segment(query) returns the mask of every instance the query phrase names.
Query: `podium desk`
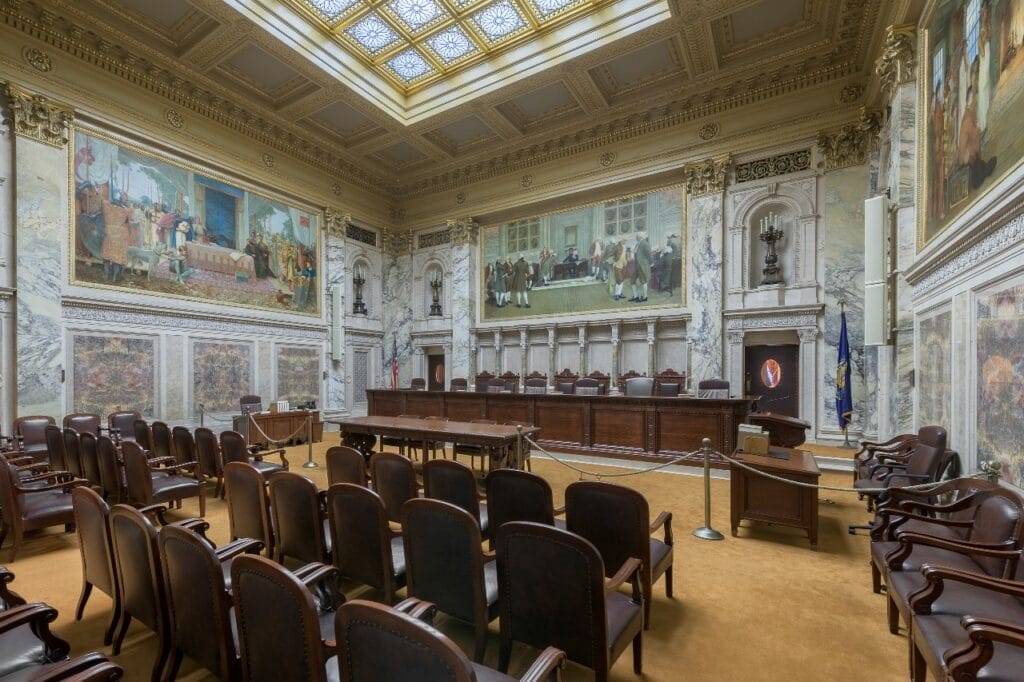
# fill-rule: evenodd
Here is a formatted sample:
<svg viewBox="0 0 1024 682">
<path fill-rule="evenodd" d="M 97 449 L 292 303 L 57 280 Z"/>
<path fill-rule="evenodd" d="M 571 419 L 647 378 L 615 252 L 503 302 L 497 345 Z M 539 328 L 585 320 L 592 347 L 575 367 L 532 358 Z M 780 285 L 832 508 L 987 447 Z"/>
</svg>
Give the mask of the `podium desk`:
<svg viewBox="0 0 1024 682">
<path fill-rule="evenodd" d="M 307 415 L 312 415 L 313 442 L 321 442 L 324 424 L 321 420 L 319 411 L 292 410 L 284 412 L 262 412 L 252 414 L 253 420 L 268 437 L 275 441 L 285 441 L 282 445 L 294 445 L 306 443 L 307 437 L 305 426 Z M 233 429 L 246 436 L 247 444 L 271 447 L 257 428 L 250 423 L 248 415 L 238 415 L 233 418 Z M 298 429 L 299 433 L 292 436 Z"/>
<path fill-rule="evenodd" d="M 731 463 L 730 468 L 731 507 L 731 531 L 735 538 L 741 519 L 804 529 L 807 533 L 811 548 L 816 550 L 818 543 L 818 489 L 794 485 L 765 477 Z M 787 453 L 789 459 L 781 459 L 769 456 L 754 455 L 737 451 L 732 457 L 757 470 L 798 482 L 817 484 L 820 477 L 820 471 L 812 453 L 803 450 L 773 447 L 770 451 Z"/>
</svg>

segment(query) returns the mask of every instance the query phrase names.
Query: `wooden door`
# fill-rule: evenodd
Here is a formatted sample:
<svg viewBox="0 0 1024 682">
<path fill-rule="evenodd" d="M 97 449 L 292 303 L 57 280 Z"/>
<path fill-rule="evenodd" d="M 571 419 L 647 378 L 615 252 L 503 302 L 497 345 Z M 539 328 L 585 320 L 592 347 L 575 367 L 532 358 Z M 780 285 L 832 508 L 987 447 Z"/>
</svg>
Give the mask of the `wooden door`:
<svg viewBox="0 0 1024 682">
<path fill-rule="evenodd" d="M 444 358 L 444 354 L 432 354 L 428 356 L 428 390 L 433 391 L 444 391 L 446 384 Z"/>
<path fill-rule="evenodd" d="M 786 345 L 770 345 L 748 346 L 745 351 L 745 359 L 747 390 L 750 395 L 760 396 L 759 407 L 762 411 L 776 413 L 799 418 L 799 344 L 788 344 Z"/>
</svg>

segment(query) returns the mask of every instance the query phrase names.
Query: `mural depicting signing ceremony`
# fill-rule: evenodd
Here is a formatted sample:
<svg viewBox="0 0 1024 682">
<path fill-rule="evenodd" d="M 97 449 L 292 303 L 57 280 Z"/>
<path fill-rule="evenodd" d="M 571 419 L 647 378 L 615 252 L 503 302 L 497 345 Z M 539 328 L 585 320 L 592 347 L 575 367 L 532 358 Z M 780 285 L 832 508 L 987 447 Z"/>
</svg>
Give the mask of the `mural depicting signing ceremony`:
<svg viewBox="0 0 1024 682">
<path fill-rule="evenodd" d="M 481 320 L 491 320 L 681 305 L 684 297 L 683 266 L 685 251 L 682 189 L 676 187 L 485 228 L 482 235 L 481 266 L 485 296 L 481 304 Z"/>
<path fill-rule="evenodd" d="M 317 215 L 150 156 L 96 134 L 78 131 L 75 136 L 73 167 L 75 184 L 73 282 L 198 300 L 313 315 L 319 314 L 318 260 L 319 224 Z"/>
</svg>

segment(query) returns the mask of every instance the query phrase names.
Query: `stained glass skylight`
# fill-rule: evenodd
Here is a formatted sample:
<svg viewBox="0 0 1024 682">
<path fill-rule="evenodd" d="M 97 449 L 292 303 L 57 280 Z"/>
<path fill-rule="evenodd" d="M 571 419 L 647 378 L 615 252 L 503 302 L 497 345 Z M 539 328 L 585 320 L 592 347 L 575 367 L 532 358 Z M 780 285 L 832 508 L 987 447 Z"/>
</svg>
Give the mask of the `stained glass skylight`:
<svg viewBox="0 0 1024 682">
<path fill-rule="evenodd" d="M 313 18 L 328 34 L 405 91 L 409 92 L 499 51 L 553 28 L 607 0 L 288 0 Z"/>
</svg>

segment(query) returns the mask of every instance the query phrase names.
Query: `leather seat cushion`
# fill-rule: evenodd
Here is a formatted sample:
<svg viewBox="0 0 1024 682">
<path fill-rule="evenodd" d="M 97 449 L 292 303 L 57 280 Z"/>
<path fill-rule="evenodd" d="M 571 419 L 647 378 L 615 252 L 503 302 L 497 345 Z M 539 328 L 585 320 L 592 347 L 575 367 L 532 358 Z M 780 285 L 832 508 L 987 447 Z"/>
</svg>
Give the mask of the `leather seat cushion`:
<svg viewBox="0 0 1024 682">
<path fill-rule="evenodd" d="M 156 477 L 152 479 L 153 495 L 154 499 L 162 498 L 165 499 L 174 499 L 191 495 L 197 495 L 201 483 L 193 478 L 177 474 L 160 477 Z"/>
<path fill-rule="evenodd" d="M 285 470 L 283 464 L 259 460 L 261 461 L 252 460 L 252 463 L 261 473 L 265 475 L 276 472 Z"/>
<path fill-rule="evenodd" d="M 619 592 L 613 592 L 608 595 L 606 603 L 606 618 L 608 638 L 608 645 L 610 649 L 610 660 L 614 661 L 623 650 L 629 645 L 636 633 L 641 632 L 643 616 L 641 606 L 633 602 L 631 598 Z"/>
<path fill-rule="evenodd" d="M 46 491 L 22 494 L 20 503 L 21 518 L 26 521 L 26 526 L 31 527 L 35 526 L 34 522 L 52 521 L 68 523 L 73 522 L 73 511 L 71 495 L 62 491 Z"/>
<path fill-rule="evenodd" d="M 673 547 L 655 538 L 650 538 L 650 547 L 652 571 L 652 576 L 656 577 L 664 573 L 667 568 L 672 565 L 673 557 Z"/>
<path fill-rule="evenodd" d="M 902 533 L 913 532 L 951 540 L 962 540 L 966 535 L 966 530 L 954 527 L 947 526 L 914 519 L 911 519 L 898 527 L 896 531 L 897 538 Z"/>
<path fill-rule="evenodd" d="M 496 607 L 498 599 L 498 588 L 497 565 L 497 561 L 489 561 L 484 564 L 484 575 L 485 595 L 487 604 L 492 607 Z"/>
<path fill-rule="evenodd" d="M 481 533 L 486 533 L 489 528 L 489 517 L 487 505 L 484 503 L 479 504 L 480 525 Z"/>
<path fill-rule="evenodd" d="M 498 671 L 476 663 L 471 662 L 476 678 L 478 682 L 513 682 L 517 679 L 504 674 Z"/>
<path fill-rule="evenodd" d="M 404 550 L 404 545 L 403 538 L 401 536 L 391 539 L 392 566 L 393 575 L 397 577 L 404 577 L 406 570 L 406 560 Z"/>
<path fill-rule="evenodd" d="M 39 665 L 45 661 L 45 648 L 43 644 L 32 632 L 30 626 L 26 624 L 4 633 L 0 640 L 0 675 L 5 681 L 9 679 L 17 680 L 30 679 L 39 671 Z"/>
</svg>

